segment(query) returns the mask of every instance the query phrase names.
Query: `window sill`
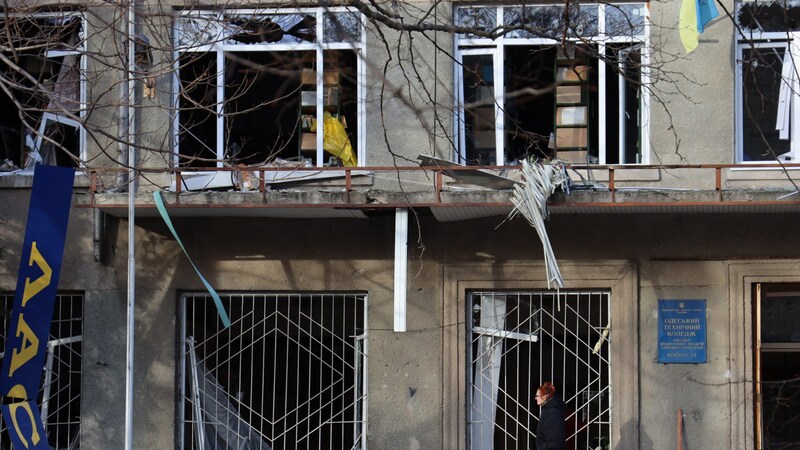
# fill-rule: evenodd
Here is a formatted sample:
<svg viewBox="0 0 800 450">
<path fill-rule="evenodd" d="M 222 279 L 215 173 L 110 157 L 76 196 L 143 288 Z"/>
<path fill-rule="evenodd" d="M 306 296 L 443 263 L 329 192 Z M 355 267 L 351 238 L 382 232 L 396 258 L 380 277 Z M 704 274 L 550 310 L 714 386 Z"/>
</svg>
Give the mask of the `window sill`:
<svg viewBox="0 0 800 450">
<path fill-rule="evenodd" d="M 0 189 L 18 189 L 31 188 L 33 181 L 33 171 L 29 170 L 18 170 L 10 172 L 0 172 Z M 76 172 L 74 187 L 89 187 L 89 179 L 83 172 Z"/>
<path fill-rule="evenodd" d="M 800 170 L 800 167 L 795 166 L 789 167 L 784 167 L 780 166 L 777 162 L 774 162 L 774 167 L 766 167 L 762 166 L 754 167 L 749 167 L 750 164 L 769 164 L 772 162 L 766 161 L 757 163 L 755 162 L 739 162 L 740 166 L 730 168 L 730 172 L 744 171 L 748 172 L 757 171 L 763 171 L 768 172 L 790 170 L 788 171 Z M 784 163 L 787 164 L 797 164 L 793 162 L 791 163 Z"/>
</svg>

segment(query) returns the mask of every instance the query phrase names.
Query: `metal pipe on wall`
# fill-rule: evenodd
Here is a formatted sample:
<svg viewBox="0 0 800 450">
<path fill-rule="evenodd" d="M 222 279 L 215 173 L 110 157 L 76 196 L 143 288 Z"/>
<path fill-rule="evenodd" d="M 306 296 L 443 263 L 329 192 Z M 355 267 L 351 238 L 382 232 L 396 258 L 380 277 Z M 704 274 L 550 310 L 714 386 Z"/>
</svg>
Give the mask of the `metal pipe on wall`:
<svg viewBox="0 0 800 450">
<path fill-rule="evenodd" d="M 136 23 L 136 4 L 134 0 L 129 0 L 127 7 L 127 31 L 125 41 L 127 50 L 124 81 L 125 99 L 123 107 L 126 113 L 127 122 L 120 132 L 126 142 L 129 171 L 128 188 L 128 269 L 127 292 L 127 328 L 126 351 L 126 389 L 125 412 L 125 450 L 133 450 L 133 395 L 135 316 L 135 221 L 136 163 L 137 159 L 135 144 L 135 114 L 134 110 L 135 98 L 135 86 L 133 78 L 135 71 L 135 38 L 137 30 Z"/>
</svg>

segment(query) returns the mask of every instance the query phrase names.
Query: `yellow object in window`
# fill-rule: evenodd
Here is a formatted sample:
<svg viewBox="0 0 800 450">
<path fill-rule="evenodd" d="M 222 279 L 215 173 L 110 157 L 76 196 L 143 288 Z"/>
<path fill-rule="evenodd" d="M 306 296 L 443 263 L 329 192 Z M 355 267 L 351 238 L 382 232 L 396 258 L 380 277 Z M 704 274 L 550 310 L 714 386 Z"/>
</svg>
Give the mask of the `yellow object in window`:
<svg viewBox="0 0 800 450">
<path fill-rule="evenodd" d="M 324 130 L 323 143 L 323 149 L 332 155 L 339 158 L 345 167 L 357 167 L 357 160 L 344 127 L 342 123 L 326 111 L 323 117 Z M 316 131 L 316 121 L 311 128 L 312 133 Z"/>
</svg>

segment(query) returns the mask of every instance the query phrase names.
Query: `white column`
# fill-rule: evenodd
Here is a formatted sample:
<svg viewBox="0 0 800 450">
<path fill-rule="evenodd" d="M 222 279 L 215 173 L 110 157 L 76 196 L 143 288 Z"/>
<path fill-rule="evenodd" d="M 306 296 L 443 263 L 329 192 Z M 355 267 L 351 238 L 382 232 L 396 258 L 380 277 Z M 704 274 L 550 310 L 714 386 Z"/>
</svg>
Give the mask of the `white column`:
<svg viewBox="0 0 800 450">
<path fill-rule="evenodd" d="M 407 258 L 408 226 L 408 208 L 397 208 L 395 219 L 395 248 L 394 271 L 394 332 L 406 332 L 406 311 L 407 289 L 407 269 L 408 265 Z"/>
</svg>

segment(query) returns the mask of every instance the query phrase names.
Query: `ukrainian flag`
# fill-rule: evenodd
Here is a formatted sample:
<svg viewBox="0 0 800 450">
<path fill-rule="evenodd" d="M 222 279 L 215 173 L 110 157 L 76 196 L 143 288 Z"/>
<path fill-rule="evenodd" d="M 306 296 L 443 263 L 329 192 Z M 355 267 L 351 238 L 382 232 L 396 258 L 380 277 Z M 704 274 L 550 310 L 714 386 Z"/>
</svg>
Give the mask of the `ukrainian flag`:
<svg viewBox="0 0 800 450">
<path fill-rule="evenodd" d="M 686 52 L 690 53 L 698 46 L 699 34 L 703 32 L 706 24 L 719 15 L 718 11 L 713 0 L 682 0 L 679 23 L 679 30 L 680 38 Z"/>
</svg>

